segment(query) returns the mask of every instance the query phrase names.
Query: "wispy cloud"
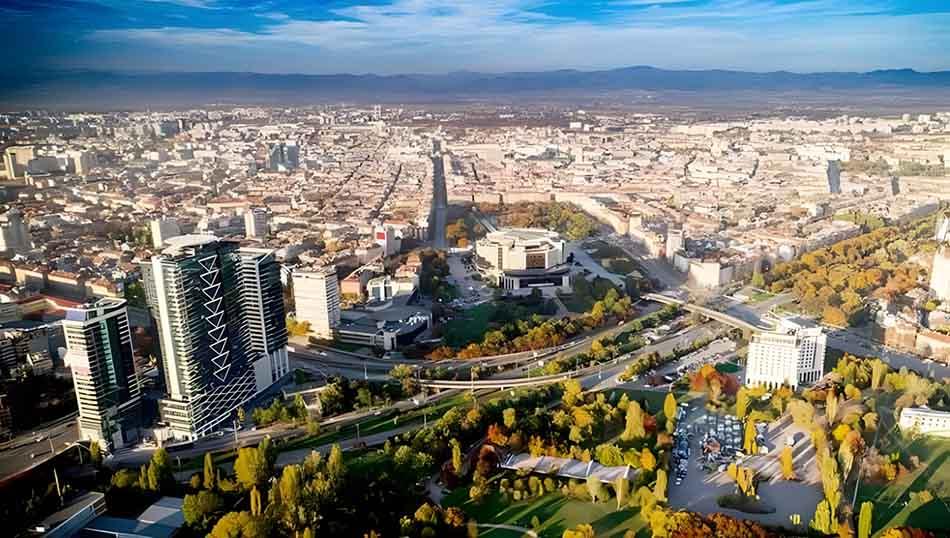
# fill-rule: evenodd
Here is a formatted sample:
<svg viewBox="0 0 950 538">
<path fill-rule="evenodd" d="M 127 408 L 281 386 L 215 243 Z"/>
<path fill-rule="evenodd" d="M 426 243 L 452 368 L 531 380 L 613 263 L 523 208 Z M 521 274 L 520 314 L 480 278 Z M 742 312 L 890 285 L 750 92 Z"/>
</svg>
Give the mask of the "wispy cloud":
<svg viewBox="0 0 950 538">
<path fill-rule="evenodd" d="M 160 3 L 173 4 L 186 7 L 201 9 L 214 9 L 218 8 L 215 0 L 145 0 L 154 3 Z"/>
<path fill-rule="evenodd" d="M 256 14 L 262 24 L 252 28 L 167 26 L 158 28 L 117 28 L 94 31 L 87 37 L 93 42 L 146 46 L 166 51 L 181 49 L 191 52 L 209 48 L 244 69 L 268 71 L 316 71 L 437 72 L 465 69 L 496 71 L 512 69 L 542 69 L 568 67 L 595 68 L 640 64 L 682 68 L 720 67 L 742 69 L 837 70 L 906 66 L 930 69 L 948 63 L 942 51 L 950 50 L 950 14 L 908 15 L 890 13 L 887 0 L 805 0 L 793 2 L 741 0 L 676 1 L 672 0 L 631 0 L 642 7 L 613 13 L 609 19 L 594 21 L 561 13 L 548 15 L 541 0 L 396 0 L 383 4 L 360 4 L 332 9 L 323 20 L 300 19 L 274 7 Z M 254 56 L 271 57 L 276 50 L 295 52 L 283 63 L 254 64 Z"/>
</svg>

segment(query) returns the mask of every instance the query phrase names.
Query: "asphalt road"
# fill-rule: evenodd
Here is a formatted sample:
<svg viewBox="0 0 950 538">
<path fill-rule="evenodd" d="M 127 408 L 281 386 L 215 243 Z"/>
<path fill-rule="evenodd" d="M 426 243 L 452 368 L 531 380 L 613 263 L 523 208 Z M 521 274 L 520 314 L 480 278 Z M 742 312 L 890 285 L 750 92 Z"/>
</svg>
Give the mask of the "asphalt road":
<svg viewBox="0 0 950 538">
<path fill-rule="evenodd" d="M 10 476 L 48 459 L 52 455 L 50 440 L 57 454 L 62 452 L 69 445 L 76 442 L 79 437 L 78 425 L 74 416 L 51 423 L 45 427 L 34 430 L 36 435 L 32 432 L 25 432 L 2 446 L 7 448 L 0 449 L 0 479 Z M 34 441 L 34 436 L 41 436 L 42 440 L 38 442 Z"/>
</svg>

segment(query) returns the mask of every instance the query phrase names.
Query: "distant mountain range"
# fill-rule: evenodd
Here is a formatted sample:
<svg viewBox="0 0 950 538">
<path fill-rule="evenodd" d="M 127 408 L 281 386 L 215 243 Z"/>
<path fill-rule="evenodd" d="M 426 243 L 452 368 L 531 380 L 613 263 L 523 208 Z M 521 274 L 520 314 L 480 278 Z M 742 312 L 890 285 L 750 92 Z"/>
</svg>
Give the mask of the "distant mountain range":
<svg viewBox="0 0 950 538">
<path fill-rule="evenodd" d="M 614 69 L 593 71 L 564 70 L 491 74 L 465 71 L 433 75 L 411 74 L 402 75 L 344 74 L 321 75 L 214 72 L 127 73 L 92 71 L 77 71 L 0 76 L 0 106 L 30 102 L 68 105 L 99 102 L 106 106 L 129 102 L 223 102 L 260 103 L 338 100 L 372 100 L 390 102 L 401 100 L 455 100 L 543 93 L 552 94 L 589 95 L 630 90 L 700 92 L 765 91 L 769 92 L 822 91 L 950 89 L 950 71 L 926 72 L 904 69 L 861 72 L 794 73 L 782 71 L 763 73 L 722 70 L 665 70 L 644 65 Z"/>
</svg>

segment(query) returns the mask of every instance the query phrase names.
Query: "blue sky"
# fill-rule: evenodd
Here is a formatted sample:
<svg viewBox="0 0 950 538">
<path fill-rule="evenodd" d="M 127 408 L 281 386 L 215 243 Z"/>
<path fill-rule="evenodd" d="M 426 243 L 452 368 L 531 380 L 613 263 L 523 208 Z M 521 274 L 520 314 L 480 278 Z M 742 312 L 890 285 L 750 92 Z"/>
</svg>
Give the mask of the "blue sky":
<svg viewBox="0 0 950 538">
<path fill-rule="evenodd" d="M 950 0 L 318 0 L 0 0 L 0 57 L 7 71 L 79 68 L 136 71 L 247 71 L 273 73 L 439 73 L 464 70 L 495 72 L 568 68 L 597 69 L 636 65 L 681 69 L 791 70 L 801 72 L 867 70 L 882 68 L 950 69 Z"/>
</svg>

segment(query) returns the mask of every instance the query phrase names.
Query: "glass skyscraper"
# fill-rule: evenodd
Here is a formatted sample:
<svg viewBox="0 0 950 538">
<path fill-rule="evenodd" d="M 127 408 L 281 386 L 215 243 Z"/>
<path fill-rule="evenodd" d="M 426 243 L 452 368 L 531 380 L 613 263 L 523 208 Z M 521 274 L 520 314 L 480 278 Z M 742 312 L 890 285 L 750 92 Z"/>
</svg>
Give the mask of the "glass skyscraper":
<svg viewBox="0 0 950 538">
<path fill-rule="evenodd" d="M 112 448 L 119 448 L 137 439 L 141 422 L 141 391 L 139 374 L 135 369 L 126 301 L 117 299 L 101 299 L 95 303 L 68 309 L 63 324 L 67 348 L 66 360 L 71 369 L 78 402 L 80 437 L 87 440 L 99 441 Z"/>
<path fill-rule="evenodd" d="M 160 404 L 161 418 L 175 439 L 192 439 L 206 435 L 230 420 L 237 408 L 288 373 L 287 340 L 279 267 L 270 250 L 240 248 L 238 243 L 206 235 L 187 235 L 169 239 L 162 254 L 142 265 L 148 302 L 158 324 L 167 394 Z"/>
</svg>

